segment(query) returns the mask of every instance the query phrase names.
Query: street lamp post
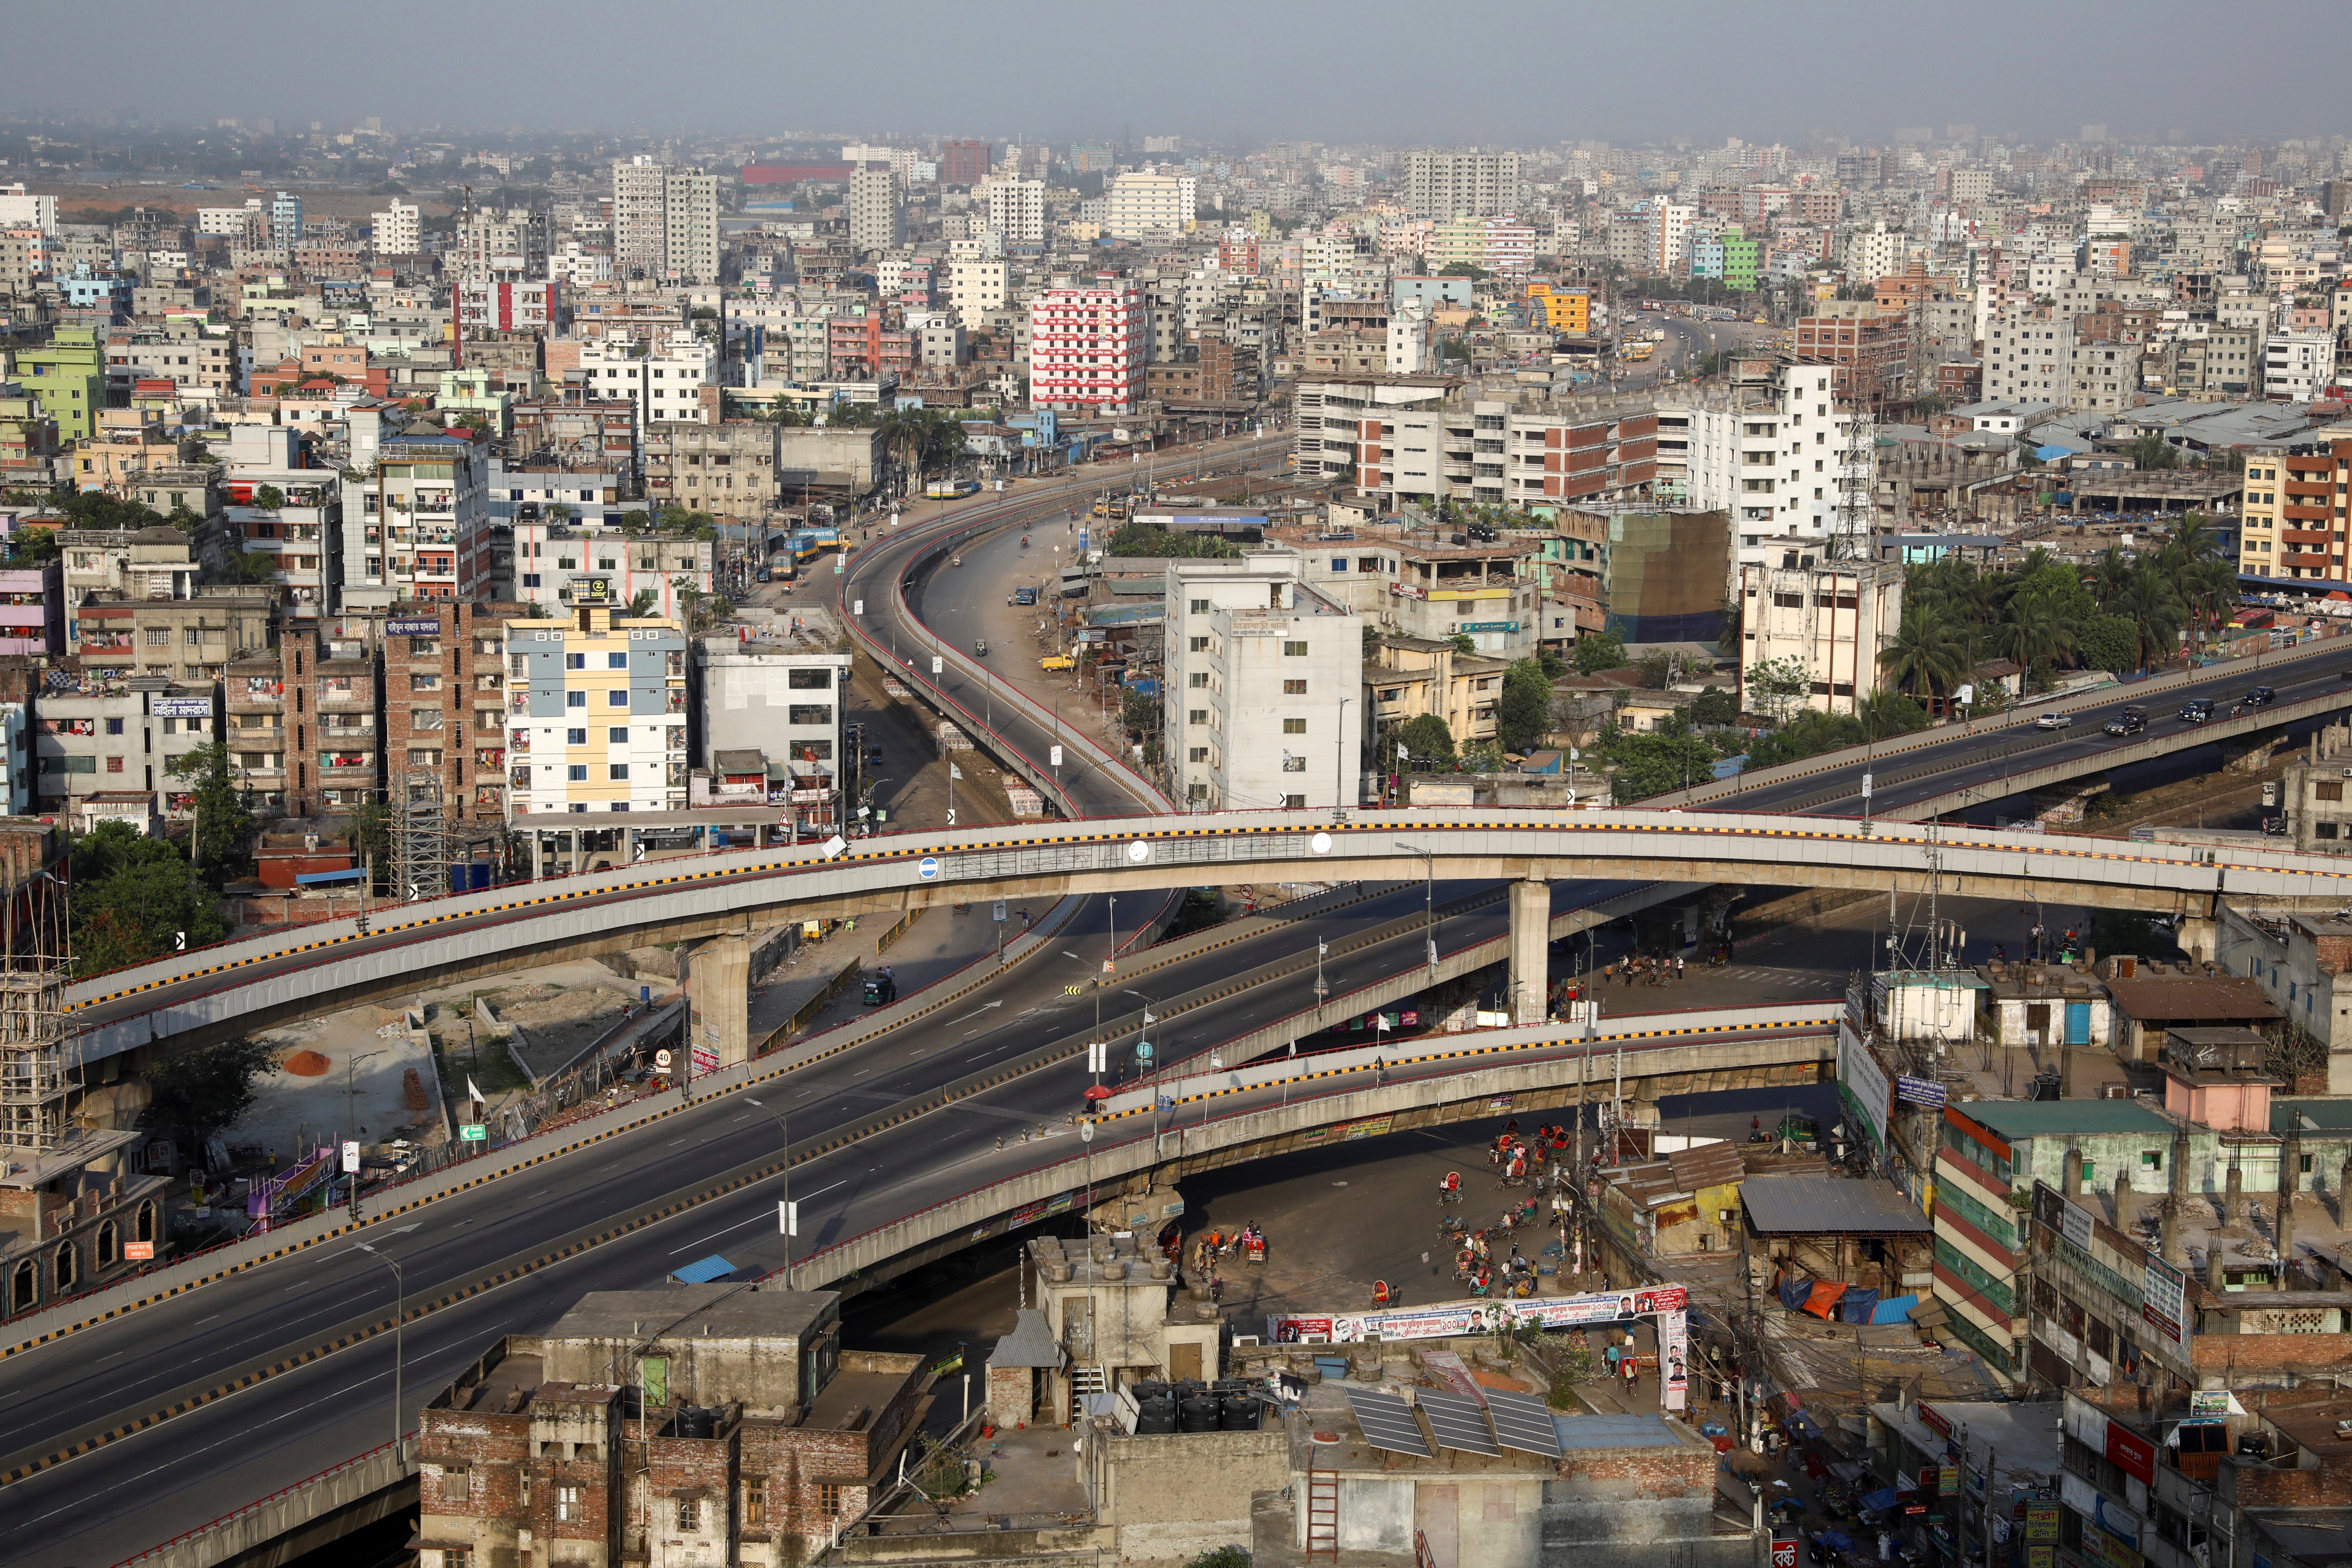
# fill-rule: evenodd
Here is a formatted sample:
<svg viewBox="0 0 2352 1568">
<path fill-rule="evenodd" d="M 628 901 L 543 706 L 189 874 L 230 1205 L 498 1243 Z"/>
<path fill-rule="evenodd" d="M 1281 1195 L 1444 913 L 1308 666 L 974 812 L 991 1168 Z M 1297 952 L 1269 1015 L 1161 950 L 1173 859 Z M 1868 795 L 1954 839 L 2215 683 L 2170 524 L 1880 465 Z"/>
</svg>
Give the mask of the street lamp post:
<svg viewBox="0 0 2352 1568">
<path fill-rule="evenodd" d="M 1433 897 L 1433 856 L 1430 851 L 1395 840 L 1395 847 L 1423 858 L 1425 865 L 1425 963 L 1433 971 L 1438 963 L 1437 948 L 1434 932 Z"/>
<path fill-rule="evenodd" d="M 782 1226 L 785 1255 L 784 1268 L 787 1290 L 794 1289 L 793 1242 L 796 1227 L 796 1216 L 793 1212 L 790 1196 L 790 1140 L 785 1110 L 780 1109 L 770 1112 L 778 1128 L 782 1143 L 782 1205 L 785 1222 Z M 767 1110 L 767 1107 L 759 1100 L 747 1097 L 745 1103 Z"/>
<path fill-rule="evenodd" d="M 394 1392 L 393 1405 L 394 1432 L 393 1441 L 397 1454 L 405 1433 L 403 1423 L 403 1370 L 404 1342 L 404 1277 L 400 1263 L 370 1243 L 357 1242 L 357 1248 L 367 1253 L 392 1269 L 395 1276 L 396 1292 L 395 1325 Z"/>
<path fill-rule="evenodd" d="M 1345 782 L 1345 709 L 1353 699 L 1342 698 L 1339 702 L 1339 721 L 1335 738 L 1335 811 L 1344 811 L 1347 806 Z"/>
<path fill-rule="evenodd" d="M 347 1058 L 347 1127 L 352 1139 L 356 1140 L 360 1134 L 355 1111 L 355 1070 L 357 1063 L 388 1054 L 382 1050 L 361 1053 Z M 349 1208 L 352 1220 L 356 1223 L 361 1215 L 359 1211 L 361 1172 L 356 1166 L 350 1173 Z"/>
</svg>

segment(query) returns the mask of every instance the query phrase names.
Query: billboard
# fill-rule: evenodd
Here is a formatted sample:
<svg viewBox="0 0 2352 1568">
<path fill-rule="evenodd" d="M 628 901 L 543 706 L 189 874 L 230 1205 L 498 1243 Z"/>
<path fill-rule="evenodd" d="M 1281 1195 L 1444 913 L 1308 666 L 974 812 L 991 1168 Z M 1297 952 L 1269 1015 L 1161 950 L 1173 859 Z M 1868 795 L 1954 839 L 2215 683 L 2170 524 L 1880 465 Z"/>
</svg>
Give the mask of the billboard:
<svg viewBox="0 0 2352 1568">
<path fill-rule="evenodd" d="M 1391 1311 L 1345 1315 L 1297 1316 L 1269 1313 L 1265 1323 L 1268 1342 L 1289 1343 L 1315 1341 L 1354 1342 L 1377 1334 L 1384 1341 L 1458 1337 L 1488 1332 L 1506 1321 L 1549 1329 L 1575 1328 L 1622 1321 L 1643 1315 L 1659 1318 L 1662 1344 L 1666 1342 L 1669 1316 L 1682 1318 L 1684 1330 L 1679 1342 L 1687 1361 L 1686 1289 L 1676 1283 L 1640 1289 L 1545 1299 L 1516 1300 L 1472 1299 Z"/>
<path fill-rule="evenodd" d="M 1850 1020 L 1841 1020 L 1839 1034 L 1840 1048 L 1839 1080 L 1854 1104 L 1856 1113 L 1866 1125 L 1874 1147 L 1885 1146 L 1891 1103 L 1891 1088 L 1887 1075 L 1853 1028 Z"/>
<path fill-rule="evenodd" d="M 384 628 L 387 636 L 434 637 L 440 635 L 442 627 L 436 616 L 398 617 L 387 619 Z"/>
<path fill-rule="evenodd" d="M 152 699 L 150 711 L 152 716 L 175 718 L 208 720 L 213 716 L 213 700 L 209 695 L 201 697 L 157 697 Z"/>
</svg>

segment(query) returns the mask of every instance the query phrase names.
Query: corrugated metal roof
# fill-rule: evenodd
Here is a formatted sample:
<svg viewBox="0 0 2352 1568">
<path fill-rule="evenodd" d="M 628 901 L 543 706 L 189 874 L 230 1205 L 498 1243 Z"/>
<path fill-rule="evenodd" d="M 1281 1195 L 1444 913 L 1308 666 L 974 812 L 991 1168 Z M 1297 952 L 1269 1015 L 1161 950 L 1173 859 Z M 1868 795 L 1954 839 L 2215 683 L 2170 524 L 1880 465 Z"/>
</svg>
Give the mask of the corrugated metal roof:
<svg viewBox="0 0 2352 1568">
<path fill-rule="evenodd" d="M 1036 1309 L 1019 1309 L 1013 1331 L 997 1341 L 987 1360 L 990 1367 L 1036 1367 L 1059 1368 L 1065 1357 L 1048 1325 L 1044 1310 Z"/>
<path fill-rule="evenodd" d="M 2147 976 L 2107 981 L 2108 991 L 2116 1005 L 2130 1018 L 2142 1023 L 2219 1023 L 2276 1018 L 2281 1012 L 2264 994 L 2259 983 L 2248 977 L 2226 976 L 2200 977 Z"/>
<path fill-rule="evenodd" d="M 1743 1183 L 1739 1193 L 1750 1221 L 1762 1235 L 1838 1233 L 1875 1235 L 1930 1232 L 1930 1220 L 1887 1185 L 1877 1182 L 1811 1175 L 1754 1176 Z"/>
<path fill-rule="evenodd" d="M 1554 1424 L 1562 1449 L 1576 1450 L 1682 1446 L 1684 1441 L 1657 1415 L 1554 1415 Z"/>
<path fill-rule="evenodd" d="M 1668 1152 L 1666 1159 L 1679 1189 L 1695 1194 L 1706 1187 L 1741 1181 L 1747 1170 L 1739 1146 L 1726 1140 Z"/>
</svg>

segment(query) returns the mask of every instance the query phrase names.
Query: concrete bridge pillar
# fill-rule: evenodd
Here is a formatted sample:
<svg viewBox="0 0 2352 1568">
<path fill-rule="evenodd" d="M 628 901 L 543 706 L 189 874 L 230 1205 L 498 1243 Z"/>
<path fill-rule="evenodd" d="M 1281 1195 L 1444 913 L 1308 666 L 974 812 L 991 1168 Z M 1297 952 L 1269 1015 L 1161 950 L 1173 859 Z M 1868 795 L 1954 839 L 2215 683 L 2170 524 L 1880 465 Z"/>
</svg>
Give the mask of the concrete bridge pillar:
<svg viewBox="0 0 2352 1568">
<path fill-rule="evenodd" d="M 2274 731 L 2269 734 L 2238 738 L 2224 742 L 2221 748 L 2226 771 L 2246 773 L 2261 773 L 2268 768 L 2285 739 L 2282 733 Z"/>
<path fill-rule="evenodd" d="M 689 1011 L 689 1039 L 694 1048 L 703 1054 L 701 1070 L 709 1070 L 709 1056 L 715 1052 L 719 1068 L 747 1061 L 749 1050 L 748 996 L 751 938 L 746 933 L 726 933 L 699 942 L 688 954 L 687 985 Z"/>
<path fill-rule="evenodd" d="M 2182 916 L 2177 928 L 2176 940 L 2180 948 L 2195 962 L 2202 963 L 2215 959 L 2217 952 L 2218 923 L 2213 918 L 2199 916 Z"/>
<path fill-rule="evenodd" d="M 1548 1016 L 1550 899 L 1548 881 L 1529 879 L 1510 884 L 1510 952 L 1509 964 L 1510 1008 L 1515 1023 L 1524 1025 L 1541 1023 Z"/>
</svg>

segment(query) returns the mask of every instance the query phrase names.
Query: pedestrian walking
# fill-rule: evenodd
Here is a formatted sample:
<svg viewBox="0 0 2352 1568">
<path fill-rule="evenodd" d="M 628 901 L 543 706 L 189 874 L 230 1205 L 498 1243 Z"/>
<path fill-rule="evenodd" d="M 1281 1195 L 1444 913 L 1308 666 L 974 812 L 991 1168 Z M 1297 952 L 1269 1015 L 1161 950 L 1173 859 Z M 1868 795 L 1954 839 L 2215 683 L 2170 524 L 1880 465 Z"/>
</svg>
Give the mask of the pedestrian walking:
<svg viewBox="0 0 2352 1568">
<path fill-rule="evenodd" d="M 1620 1345 L 1612 1339 L 1606 1346 L 1604 1353 L 1608 1374 L 1613 1379 L 1620 1375 L 1619 1368 L 1622 1354 Z"/>
<path fill-rule="evenodd" d="M 1677 955 L 1675 961 L 1675 976 L 1677 981 L 1683 980 L 1685 976 L 1685 962 L 1683 956 Z"/>
<path fill-rule="evenodd" d="M 1620 1360 L 1619 1368 L 1622 1374 L 1625 1389 L 1630 1397 L 1637 1388 L 1639 1368 L 1639 1355 L 1629 1344 Z"/>
</svg>

